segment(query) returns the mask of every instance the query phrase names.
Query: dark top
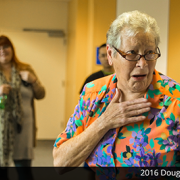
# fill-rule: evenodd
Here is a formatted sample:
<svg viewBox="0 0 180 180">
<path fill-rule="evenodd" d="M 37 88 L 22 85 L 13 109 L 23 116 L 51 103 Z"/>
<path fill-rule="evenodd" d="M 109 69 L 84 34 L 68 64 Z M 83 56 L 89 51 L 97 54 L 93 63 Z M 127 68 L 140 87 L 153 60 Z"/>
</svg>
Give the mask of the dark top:
<svg viewBox="0 0 180 180">
<path fill-rule="evenodd" d="M 102 70 L 99 71 L 94 73 L 87 78 L 84 83 L 80 91 L 80 95 L 83 90 L 84 86 L 84 85 L 92 81 L 103 77 L 106 76 L 103 72 Z"/>
</svg>

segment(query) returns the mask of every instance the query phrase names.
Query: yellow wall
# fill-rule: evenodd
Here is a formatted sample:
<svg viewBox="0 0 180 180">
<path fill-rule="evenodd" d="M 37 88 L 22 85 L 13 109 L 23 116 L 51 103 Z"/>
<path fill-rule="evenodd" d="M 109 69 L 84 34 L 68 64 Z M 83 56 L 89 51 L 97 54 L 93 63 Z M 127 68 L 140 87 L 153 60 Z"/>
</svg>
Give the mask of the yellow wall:
<svg viewBox="0 0 180 180">
<path fill-rule="evenodd" d="M 97 47 L 103 43 L 106 42 L 106 34 L 108 30 L 110 25 L 116 17 L 116 0 L 94 0 L 95 4 L 94 5 L 94 35 L 93 54 L 95 54 L 96 47 Z M 91 71 L 93 72 L 101 69 L 103 68 L 95 64 L 95 56 L 92 57 L 94 57 L 92 61 L 92 67 Z"/>
<path fill-rule="evenodd" d="M 175 80 L 180 83 L 180 46 L 180 25 L 179 21 L 180 13 L 179 9 L 180 5 L 180 1 L 178 0 L 170 0 L 170 5 L 169 22 L 169 41 L 168 60 L 167 71 L 167 75 Z"/>
<path fill-rule="evenodd" d="M 101 69 L 101 66 L 97 66 L 95 63 L 95 57 L 96 47 L 107 41 L 106 40 L 106 33 L 111 23 L 116 17 L 116 0 L 74 0 L 69 2 L 69 11 L 68 15 L 69 20 L 68 25 L 68 42 L 67 59 L 66 90 L 66 102 L 65 122 L 67 122 L 70 116 L 73 112 L 74 108 L 78 101 L 79 93 L 81 87 L 86 77 L 97 70 Z"/>
<path fill-rule="evenodd" d="M 9 37 L 14 44 L 17 56 L 21 61 L 29 64 L 32 66 L 46 90 L 46 94 L 45 98 L 41 100 L 35 101 L 36 112 L 37 128 L 38 129 L 37 134 L 37 139 L 55 139 L 59 133 L 63 131 L 64 127 L 65 111 L 65 89 L 64 85 L 66 72 L 66 50 L 67 45 L 65 44 L 66 36 L 62 38 L 49 37 L 47 33 L 33 32 L 27 32 L 23 31 L 23 28 L 46 29 L 63 29 L 66 35 L 68 18 L 67 16 L 68 10 L 68 2 L 62 1 L 37 0 L 33 1 L 23 0 L 17 0 L 13 1 L 9 0 L 6 1 L 0 0 L 0 35 L 5 35 Z"/>
</svg>

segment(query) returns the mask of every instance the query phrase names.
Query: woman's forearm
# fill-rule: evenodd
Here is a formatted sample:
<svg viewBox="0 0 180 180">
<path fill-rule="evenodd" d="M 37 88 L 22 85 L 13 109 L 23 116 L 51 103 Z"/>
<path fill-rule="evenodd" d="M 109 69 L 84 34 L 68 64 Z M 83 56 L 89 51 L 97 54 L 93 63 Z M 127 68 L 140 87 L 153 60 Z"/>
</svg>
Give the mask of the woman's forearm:
<svg viewBox="0 0 180 180">
<path fill-rule="evenodd" d="M 91 124 L 86 130 L 77 136 L 72 138 L 60 145 L 60 147 L 54 147 L 53 153 L 54 161 L 54 166 L 59 167 L 77 167 L 83 163 L 91 153 L 95 147 L 108 130 L 109 129 L 105 128 L 102 124 L 103 120 L 101 119 L 104 117 L 99 117 L 96 121 Z"/>
<path fill-rule="evenodd" d="M 32 84 L 32 85 L 34 93 L 36 99 L 40 99 L 44 98 L 45 94 L 45 90 L 43 86 L 41 84 L 38 79 Z"/>
<path fill-rule="evenodd" d="M 32 83 L 31 81 L 32 85 L 31 83 L 33 89 L 34 95 L 36 99 L 41 99 L 45 97 L 45 89 L 42 85 L 33 69 L 32 68 L 30 65 L 27 69 L 30 73 L 31 75 L 31 79 L 33 75 L 33 79 L 34 79 Z"/>
</svg>

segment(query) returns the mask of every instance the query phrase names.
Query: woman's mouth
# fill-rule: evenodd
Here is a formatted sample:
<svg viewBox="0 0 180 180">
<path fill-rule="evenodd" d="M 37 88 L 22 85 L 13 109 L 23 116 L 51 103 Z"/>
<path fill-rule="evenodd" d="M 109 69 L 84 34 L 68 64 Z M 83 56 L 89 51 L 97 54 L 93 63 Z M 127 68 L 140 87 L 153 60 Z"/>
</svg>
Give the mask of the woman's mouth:
<svg viewBox="0 0 180 180">
<path fill-rule="evenodd" d="M 0 56 L 5 56 L 5 53 L 0 53 Z"/>
<path fill-rule="evenodd" d="M 132 77 L 137 81 L 139 81 L 144 80 L 147 75 L 145 74 L 141 74 L 137 75 L 133 75 Z"/>
</svg>

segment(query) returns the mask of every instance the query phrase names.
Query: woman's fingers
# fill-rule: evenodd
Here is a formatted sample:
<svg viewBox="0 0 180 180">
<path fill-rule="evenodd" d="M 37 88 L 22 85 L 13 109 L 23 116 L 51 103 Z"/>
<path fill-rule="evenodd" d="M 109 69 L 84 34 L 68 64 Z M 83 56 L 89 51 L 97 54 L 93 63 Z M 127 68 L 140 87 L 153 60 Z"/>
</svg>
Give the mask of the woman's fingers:
<svg viewBox="0 0 180 180">
<path fill-rule="evenodd" d="M 27 81 L 28 79 L 28 72 L 26 71 L 20 71 L 19 73 L 22 79 L 23 80 Z"/>
<path fill-rule="evenodd" d="M 137 99 L 136 99 L 128 101 L 123 102 L 123 104 L 128 106 L 133 105 L 134 105 L 147 102 L 147 99 L 143 98 L 139 98 Z"/>
<path fill-rule="evenodd" d="M 134 123 L 145 120 L 146 117 L 144 116 L 139 116 L 135 117 L 131 117 L 127 118 L 127 119 L 124 123 L 123 125 L 130 124 L 130 123 Z"/>
<path fill-rule="evenodd" d="M 151 102 L 145 102 L 141 103 L 132 105 L 126 107 L 126 112 L 133 111 L 131 110 L 136 110 L 149 107 L 151 106 Z"/>
<path fill-rule="evenodd" d="M 33 74 L 28 71 L 20 71 L 19 73 L 21 77 L 21 79 L 29 83 L 31 83 L 35 82 L 36 78 Z"/>
<path fill-rule="evenodd" d="M 146 112 L 150 111 L 150 109 L 151 103 L 149 102 L 142 102 L 142 103 L 130 105 L 129 106 L 125 105 L 121 106 L 121 113 L 125 115 L 122 116 L 129 118 L 127 117 L 130 117 L 138 116 Z"/>
<path fill-rule="evenodd" d="M 140 115 L 146 112 L 150 111 L 150 107 L 144 107 L 146 108 L 132 110 L 132 111 L 127 112 L 127 116 L 126 114 L 127 117 L 132 117 Z"/>
<path fill-rule="evenodd" d="M 122 94 L 120 90 L 116 88 L 116 93 L 106 110 L 103 115 L 106 120 L 107 124 L 107 127 L 110 129 L 120 127 L 130 123 L 133 123 L 144 120 L 146 117 L 142 115 L 144 113 L 150 111 L 151 102 L 148 102 L 148 100 L 144 98 L 140 98 L 128 101 L 124 101 L 124 102 L 121 101 L 122 97 Z"/>
</svg>

